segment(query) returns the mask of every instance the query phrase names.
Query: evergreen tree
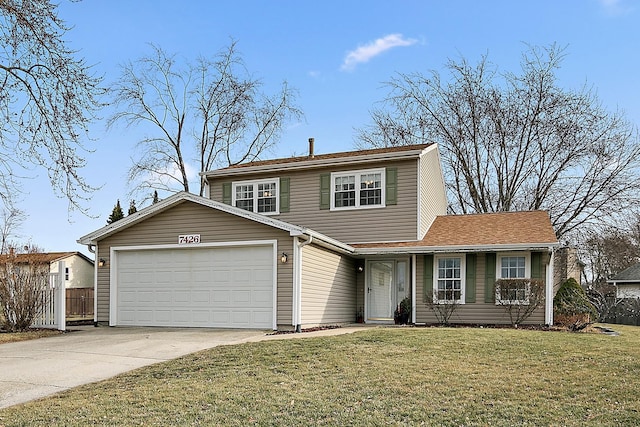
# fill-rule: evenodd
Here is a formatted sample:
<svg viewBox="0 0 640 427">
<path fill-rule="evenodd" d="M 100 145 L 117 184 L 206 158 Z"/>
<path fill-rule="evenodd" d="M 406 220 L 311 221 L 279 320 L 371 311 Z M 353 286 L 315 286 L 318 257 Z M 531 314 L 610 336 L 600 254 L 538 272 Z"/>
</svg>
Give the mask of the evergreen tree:
<svg viewBox="0 0 640 427">
<path fill-rule="evenodd" d="M 107 221 L 107 224 L 111 224 L 125 217 L 121 207 L 119 200 L 117 200 L 117 202 L 113 209 L 113 210 L 109 217 Z"/>
<path fill-rule="evenodd" d="M 128 210 L 128 215 L 129 215 L 133 214 L 137 212 L 137 209 L 135 205 L 135 200 L 131 200 L 129 209 Z"/>
</svg>

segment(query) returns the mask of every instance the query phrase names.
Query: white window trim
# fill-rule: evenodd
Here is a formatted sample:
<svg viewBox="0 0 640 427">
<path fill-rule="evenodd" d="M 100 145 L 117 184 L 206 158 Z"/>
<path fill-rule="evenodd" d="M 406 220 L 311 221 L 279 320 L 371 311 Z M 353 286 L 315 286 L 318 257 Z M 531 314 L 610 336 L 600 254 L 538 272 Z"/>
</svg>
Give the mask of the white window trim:
<svg viewBox="0 0 640 427">
<path fill-rule="evenodd" d="M 386 203 L 386 168 L 378 168 L 376 169 L 372 169 L 335 172 L 331 173 L 330 182 L 331 189 L 330 194 L 331 201 L 330 202 L 330 210 L 343 210 L 366 209 L 384 208 Z M 373 174 L 375 173 L 379 173 L 381 177 L 381 203 L 378 205 L 368 205 L 360 206 L 360 175 Z M 355 206 L 337 207 L 335 205 L 335 179 L 338 177 L 345 177 L 348 176 L 355 176 L 355 189 L 356 193 L 355 200 Z"/>
<path fill-rule="evenodd" d="M 232 182 L 232 206 L 236 206 L 236 190 L 237 186 L 244 185 L 253 185 L 253 208 L 252 212 L 257 213 L 264 215 L 275 215 L 279 214 L 280 203 L 280 199 L 279 178 L 271 178 L 269 179 L 254 180 L 242 181 L 238 181 Z M 257 185 L 265 183 L 275 184 L 275 188 L 276 210 L 273 212 L 258 212 L 258 192 Z"/>
<path fill-rule="evenodd" d="M 525 257 L 525 277 L 521 279 L 531 279 L 531 252 L 507 252 L 505 253 L 498 253 L 496 259 L 496 280 L 503 279 L 501 275 L 502 258 L 509 257 Z M 526 287 L 525 292 L 526 296 L 525 300 L 504 300 L 500 299 L 500 293 L 497 284 L 495 287 L 495 305 L 528 305 L 530 296 L 530 282 Z"/>
<path fill-rule="evenodd" d="M 449 254 L 434 255 L 433 270 L 433 300 L 434 304 L 465 304 L 466 290 L 466 258 L 465 254 L 455 253 Z M 447 300 L 439 300 L 437 297 L 438 293 L 438 282 L 439 278 L 438 273 L 438 259 L 459 258 L 460 260 L 460 270 L 461 292 L 460 300 L 451 301 Z"/>
</svg>

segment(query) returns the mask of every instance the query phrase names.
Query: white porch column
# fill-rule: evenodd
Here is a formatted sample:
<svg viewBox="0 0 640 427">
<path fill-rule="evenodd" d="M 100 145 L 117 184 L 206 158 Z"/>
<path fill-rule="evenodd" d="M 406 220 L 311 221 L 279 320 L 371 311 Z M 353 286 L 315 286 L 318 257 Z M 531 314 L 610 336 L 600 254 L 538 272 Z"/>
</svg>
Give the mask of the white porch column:
<svg viewBox="0 0 640 427">
<path fill-rule="evenodd" d="M 545 325 L 553 325 L 553 306 L 554 270 L 554 249 L 552 249 L 547 270 L 546 280 L 545 309 Z"/>
<path fill-rule="evenodd" d="M 414 325 L 416 322 L 416 304 L 417 298 L 416 300 L 417 294 L 417 257 L 414 253 L 411 257 L 411 282 L 412 296 L 411 294 L 412 306 L 411 321 Z"/>
</svg>

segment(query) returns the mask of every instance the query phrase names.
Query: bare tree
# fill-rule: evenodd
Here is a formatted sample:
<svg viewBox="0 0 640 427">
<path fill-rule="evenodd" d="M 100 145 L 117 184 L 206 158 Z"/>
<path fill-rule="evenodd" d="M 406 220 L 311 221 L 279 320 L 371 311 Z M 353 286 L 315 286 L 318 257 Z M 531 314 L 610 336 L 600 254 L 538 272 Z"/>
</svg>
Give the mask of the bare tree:
<svg viewBox="0 0 640 427">
<path fill-rule="evenodd" d="M 85 164 L 81 139 L 99 106 L 98 98 L 104 91 L 99 87 L 101 79 L 93 76 L 83 60 L 75 58 L 75 52 L 69 48 L 63 38 L 69 29 L 57 14 L 57 6 L 48 0 L 19 1 L 15 0 L 1 0 L 0 5 L 0 147 L 0 196 L 5 202 L 19 191 L 20 169 L 35 165 L 46 169 L 54 191 L 68 199 L 70 209 L 78 208 L 85 211 L 80 204 L 93 189 L 80 175 L 79 171 Z"/>
<path fill-rule="evenodd" d="M 200 172 L 223 166 L 227 166 L 257 159 L 277 142 L 283 128 L 288 121 L 301 119 L 303 113 L 294 105 L 296 94 L 285 82 L 275 95 L 267 96 L 261 92 L 262 82 L 249 74 L 236 48 L 236 42 L 232 41 L 228 47 L 220 52 L 212 59 L 201 57 L 191 64 L 180 65 L 175 56 L 167 53 L 159 47 L 152 46 L 154 54 L 124 65 L 120 79 L 113 87 L 118 112 L 109 119 L 110 126 L 122 121 L 128 126 L 150 125 L 147 136 L 137 143 L 141 153 L 130 170 L 130 179 L 137 183 L 137 190 L 152 189 L 171 192 L 178 191 L 190 191 L 188 178 L 188 160 L 192 158 L 197 161 Z M 205 190 L 201 182 L 200 195 Z"/>
<path fill-rule="evenodd" d="M 464 60 L 447 62 L 450 80 L 444 81 L 436 70 L 428 74 L 400 74 L 387 83 L 389 94 L 381 107 L 372 112 L 373 125 L 359 130 L 360 145 L 384 146 L 436 142 L 440 147 L 447 184 L 451 212 L 461 213 L 543 209 L 549 211 L 557 236 L 566 235 L 583 226 L 602 223 L 628 213 L 640 202 L 640 147 L 637 129 L 619 112 L 610 112 L 603 108 L 594 91 L 586 86 L 576 91 L 559 87 L 555 74 L 564 59 L 563 49 L 553 46 L 543 49 L 532 47 L 523 54 L 520 74 L 500 73 L 484 56 L 475 67 Z"/>
<path fill-rule="evenodd" d="M 586 288 L 586 293 L 589 300 L 597 309 L 600 321 L 604 321 L 610 318 L 615 312 L 624 312 L 634 305 L 625 305 L 625 299 L 617 295 L 616 287 L 606 282 L 607 280 L 640 261 L 640 217 L 634 217 L 629 223 L 622 222 L 604 229 L 590 230 L 581 234 L 578 239 L 580 251 L 580 257 L 584 265 L 583 272 L 583 283 Z"/>
<path fill-rule="evenodd" d="M 585 265 L 584 276 L 586 283 L 590 285 L 597 285 L 606 284 L 606 281 L 627 268 L 640 261 L 640 240 L 634 235 L 632 230 L 616 227 L 608 227 L 610 228 L 586 232 L 579 241 L 581 250 L 580 256 Z"/>
<path fill-rule="evenodd" d="M 11 237 L 15 238 L 19 237 L 17 229 L 18 230 L 22 224 L 26 220 L 26 216 L 24 212 L 10 205 L 2 208 L 0 219 L 0 236 L 1 240 L 0 255 L 8 252 L 11 245 Z"/>
</svg>

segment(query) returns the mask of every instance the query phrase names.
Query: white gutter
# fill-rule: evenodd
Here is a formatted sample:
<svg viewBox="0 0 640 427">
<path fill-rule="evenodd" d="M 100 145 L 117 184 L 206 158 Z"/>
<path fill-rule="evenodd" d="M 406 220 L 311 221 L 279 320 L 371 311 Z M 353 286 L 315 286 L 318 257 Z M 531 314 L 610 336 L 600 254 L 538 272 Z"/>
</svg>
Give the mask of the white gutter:
<svg viewBox="0 0 640 427">
<path fill-rule="evenodd" d="M 293 305 L 292 316 L 293 324 L 296 332 L 301 332 L 302 291 L 302 248 L 307 245 L 313 243 L 313 236 L 309 235 L 307 240 L 301 243 L 300 244 L 299 239 L 297 236 L 293 238 L 294 251 L 293 296 Z"/>
<path fill-rule="evenodd" d="M 303 229 L 299 231 L 291 231 L 289 235 L 296 236 L 304 236 L 313 237 L 316 241 L 315 243 L 325 248 L 333 250 L 342 254 L 351 255 L 354 253 L 355 249 L 349 245 L 327 236 L 323 234 L 317 232 L 310 229 Z"/>
<path fill-rule="evenodd" d="M 354 255 L 372 255 L 395 254 L 412 254 L 435 253 L 481 252 L 494 251 L 542 250 L 550 250 L 561 245 L 558 243 L 530 243 L 526 244 L 508 244 L 486 245 L 452 246 L 412 246 L 390 247 L 383 247 L 361 248 L 355 247 Z"/>
<path fill-rule="evenodd" d="M 92 245 L 88 245 L 90 251 L 95 254 L 94 267 L 94 296 L 93 300 L 94 310 L 94 326 L 98 327 L 98 319 L 97 321 L 98 313 L 98 272 L 99 265 L 98 253 L 98 249 L 96 245 L 94 251 L 90 250 Z"/>
</svg>

